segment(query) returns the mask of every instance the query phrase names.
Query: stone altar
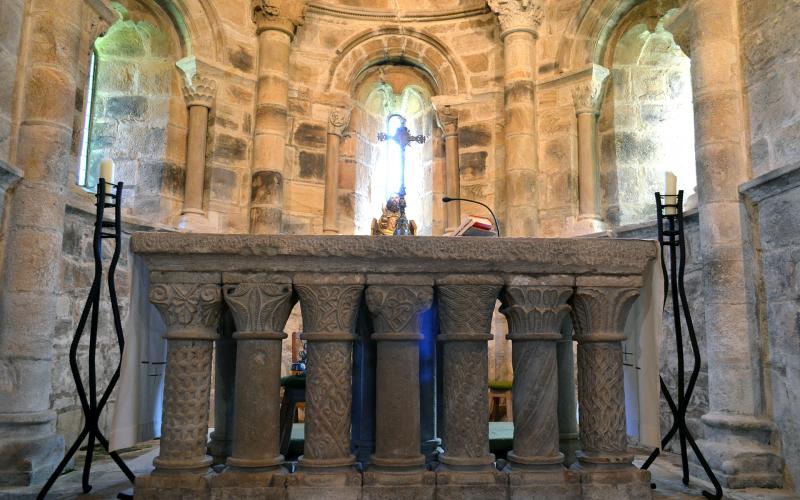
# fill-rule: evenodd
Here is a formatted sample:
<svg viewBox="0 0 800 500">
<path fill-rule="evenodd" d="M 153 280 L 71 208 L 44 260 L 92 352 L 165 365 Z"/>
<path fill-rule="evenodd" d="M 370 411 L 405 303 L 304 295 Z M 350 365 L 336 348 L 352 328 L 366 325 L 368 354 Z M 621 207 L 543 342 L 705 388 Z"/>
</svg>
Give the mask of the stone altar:
<svg viewBox="0 0 800 500">
<path fill-rule="evenodd" d="M 153 475 L 137 479 L 136 498 L 365 498 L 650 498 L 649 473 L 634 468 L 627 446 L 621 348 L 627 314 L 639 292 L 645 267 L 657 254 L 656 242 L 630 240 L 552 239 L 386 238 L 352 236 L 270 236 L 140 233 L 133 236 L 133 251 L 145 259 L 151 271 L 151 299 L 165 317 L 169 347 L 161 451 Z M 278 449 L 279 355 L 284 325 L 293 304 L 301 300 L 310 361 L 305 452 L 295 473 L 288 473 Z M 508 321 L 515 375 L 514 441 L 507 468 L 498 471 L 488 447 L 487 345 L 493 308 L 499 296 Z M 211 472 L 206 442 L 213 343 L 225 302 L 235 316 L 239 349 L 235 384 L 233 446 L 224 472 Z M 376 447 L 363 473 L 357 470 L 350 435 L 352 353 L 357 314 L 365 304 L 373 326 L 371 340 L 377 343 Z M 442 452 L 437 469 L 428 471 L 420 448 L 419 367 L 420 316 L 437 307 L 443 358 Z M 568 471 L 558 445 L 556 345 L 561 339 L 561 322 L 570 313 L 577 328 L 581 445 L 578 464 Z"/>
</svg>

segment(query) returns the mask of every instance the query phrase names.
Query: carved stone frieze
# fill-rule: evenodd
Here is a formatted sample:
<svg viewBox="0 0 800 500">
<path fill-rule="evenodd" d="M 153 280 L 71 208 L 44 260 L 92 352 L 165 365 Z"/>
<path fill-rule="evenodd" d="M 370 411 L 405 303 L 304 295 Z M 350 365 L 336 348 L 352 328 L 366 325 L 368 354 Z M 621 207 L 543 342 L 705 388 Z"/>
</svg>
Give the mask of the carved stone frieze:
<svg viewBox="0 0 800 500">
<path fill-rule="evenodd" d="M 291 284 L 278 284 L 244 283 L 239 285 L 225 287 L 225 299 L 232 312 L 239 333 L 244 332 L 282 332 L 294 305 L 294 296 Z"/>
<path fill-rule="evenodd" d="M 419 333 L 419 318 L 421 314 L 432 306 L 433 296 L 433 288 L 428 286 L 394 285 L 385 286 L 368 286 L 366 296 L 367 306 L 372 314 L 376 333 Z"/>
<path fill-rule="evenodd" d="M 351 119 L 352 113 L 351 109 L 334 108 L 329 115 L 328 132 L 329 134 L 339 136 L 339 137 L 343 136 L 345 131 L 349 125 Z"/>
<path fill-rule="evenodd" d="M 192 78 L 191 84 L 185 84 L 183 88 L 184 92 L 184 97 L 188 107 L 197 106 L 201 106 L 212 109 L 217 93 L 217 82 L 211 78 L 203 77 L 195 74 Z"/>
<path fill-rule="evenodd" d="M 511 337 L 529 334 L 555 334 L 559 332 L 562 321 L 569 314 L 570 308 L 567 301 L 573 292 L 572 288 L 563 287 L 531 286 L 510 285 L 505 288 L 501 295 L 502 307 L 500 312 L 507 317 Z"/>
<path fill-rule="evenodd" d="M 605 341 L 621 341 L 625 339 L 624 332 L 625 322 L 632 306 L 639 295 L 639 288 L 613 287 L 579 287 L 571 299 L 573 324 L 575 329 L 575 337 L 578 342 Z"/>
<path fill-rule="evenodd" d="M 306 0 L 252 0 L 251 4 L 252 18 L 257 27 L 258 33 L 269 30 L 285 31 L 292 38 L 297 27 L 303 24 L 307 4 Z"/>
<path fill-rule="evenodd" d="M 150 300 L 160 312 L 168 328 L 168 337 L 172 334 L 183 334 L 184 338 L 191 338 L 191 333 L 197 333 L 202 338 L 212 340 L 216 337 L 216 330 L 220 321 L 222 300 L 221 291 L 219 285 L 203 284 L 155 284 L 151 287 Z"/>
<path fill-rule="evenodd" d="M 577 84 L 572 90 L 572 96 L 577 115 L 589 113 L 599 114 L 603 98 L 610 73 L 608 69 L 598 65 L 593 65 L 592 77 L 587 81 Z"/>
<path fill-rule="evenodd" d="M 516 31 L 528 31 L 536 34 L 543 21 L 544 15 L 544 10 L 537 0 L 488 0 L 488 5 L 497 15 L 504 35 Z"/>
</svg>

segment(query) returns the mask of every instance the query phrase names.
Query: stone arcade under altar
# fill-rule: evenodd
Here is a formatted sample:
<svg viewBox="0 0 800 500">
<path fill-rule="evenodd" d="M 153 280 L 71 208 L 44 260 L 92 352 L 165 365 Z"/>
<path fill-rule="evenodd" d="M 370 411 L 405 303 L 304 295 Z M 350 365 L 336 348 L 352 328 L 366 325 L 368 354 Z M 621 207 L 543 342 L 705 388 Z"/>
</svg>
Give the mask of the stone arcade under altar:
<svg viewBox="0 0 800 500">
<path fill-rule="evenodd" d="M 133 237 L 133 251 L 145 259 L 151 272 L 151 299 L 167 321 L 168 354 L 161 447 L 154 474 L 137 479 L 136 498 L 507 498 L 650 498 L 649 473 L 634 468 L 626 437 L 622 345 L 626 317 L 641 288 L 645 266 L 658 255 L 655 242 L 620 240 L 323 237 L 315 236 L 247 236 L 140 233 Z M 309 359 L 304 453 L 294 474 L 283 468 L 278 439 L 280 354 L 283 329 L 295 300 L 301 301 Z M 515 434 L 507 468 L 498 470 L 489 451 L 487 403 L 487 350 L 492 312 L 499 296 L 509 323 L 509 337 L 513 344 Z M 230 308 L 236 323 L 237 356 L 231 453 L 222 472 L 211 472 L 207 444 L 212 349 L 224 307 Z M 377 345 L 374 450 L 362 472 L 351 450 L 352 356 L 358 310 L 366 310 L 373 328 L 369 340 Z M 420 315 L 434 306 L 437 310 L 441 359 L 443 415 L 440 419 L 442 449 L 436 470 L 428 470 L 421 446 L 419 362 Z M 571 312 L 577 340 L 581 441 L 578 464 L 567 470 L 559 449 L 556 347 L 562 321 Z"/>
</svg>

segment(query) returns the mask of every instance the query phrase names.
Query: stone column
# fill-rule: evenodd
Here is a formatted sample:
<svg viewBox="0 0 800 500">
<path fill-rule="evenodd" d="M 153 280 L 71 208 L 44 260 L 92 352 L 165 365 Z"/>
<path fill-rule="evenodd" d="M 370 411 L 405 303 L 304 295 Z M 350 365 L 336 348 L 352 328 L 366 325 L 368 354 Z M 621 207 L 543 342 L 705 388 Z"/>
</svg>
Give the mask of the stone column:
<svg viewBox="0 0 800 500">
<path fill-rule="evenodd" d="M 369 276 L 366 302 L 373 319 L 374 333 L 372 337 L 377 343 L 376 390 L 376 440 L 375 453 L 369 458 L 372 466 L 365 474 L 364 498 L 387 498 L 402 492 L 415 498 L 432 498 L 435 476 L 425 473 L 425 457 L 421 452 L 419 358 L 419 343 L 423 338 L 420 327 L 420 315 L 431 307 L 433 298 L 433 282 L 430 278 L 409 276 Z"/>
<path fill-rule="evenodd" d="M 536 191 L 538 168 L 538 153 L 535 112 L 536 41 L 538 37 L 538 31 L 543 19 L 543 8 L 533 0 L 488 0 L 489 6 L 498 16 L 502 32 L 501 37 L 504 43 L 505 75 L 505 174 L 506 198 L 505 231 L 508 236 L 535 236 L 538 229 L 538 205 Z"/>
<path fill-rule="evenodd" d="M 234 425 L 232 454 L 227 463 L 230 467 L 241 470 L 275 468 L 283 463 L 284 457 L 280 454 L 279 433 L 281 342 L 288 336 L 282 331 L 294 305 L 292 285 L 288 281 L 277 278 L 265 283 L 246 283 L 225 287 L 225 299 L 233 314 L 237 329 L 234 338 L 237 342 L 237 355 L 234 412 Z"/>
<path fill-rule="evenodd" d="M 577 118 L 578 142 L 579 196 L 579 214 L 577 227 L 578 233 L 593 233 L 604 230 L 604 226 L 600 212 L 600 193 L 599 164 L 597 140 L 598 135 L 597 122 L 607 79 L 610 71 L 600 66 L 594 64 L 591 80 L 580 84 L 573 88 L 572 92 Z"/>
<path fill-rule="evenodd" d="M 79 64 L 89 64 L 82 60 L 80 49 L 82 0 L 66 0 L 57 5 L 45 0 L 25 2 L 31 39 L 26 70 L 16 78 L 23 79 L 17 153 L 15 166 L 23 172 L 23 178 L 18 184 L 8 206 L 5 261 L 0 279 L 0 393 L 0 486 L 24 486 L 45 481 L 63 456 L 64 440 L 56 434 L 56 414 L 50 407 L 53 347 L 64 222 L 64 190 L 74 169 L 71 150 Z"/>
<path fill-rule="evenodd" d="M 179 275 L 161 277 L 163 283 L 154 278 L 150 293 L 150 299 L 160 312 L 167 327 L 168 354 L 166 366 L 162 424 L 159 456 L 154 460 L 155 470 L 152 476 L 140 476 L 137 480 L 137 497 L 158 498 L 171 490 L 197 497 L 203 497 L 207 488 L 205 478 L 213 459 L 206 454 L 207 448 L 211 370 L 213 359 L 213 344 L 216 339 L 222 311 L 222 299 L 220 286 L 212 283 L 220 280 L 218 275 Z"/>
<path fill-rule="evenodd" d="M 355 457 L 351 452 L 352 358 L 356 321 L 364 290 L 364 277 L 357 275 L 297 275 L 295 279 L 295 287 L 300 299 L 303 316 L 303 333 L 301 338 L 307 341 L 308 362 L 307 367 L 305 437 L 304 455 L 299 458 L 299 473 L 294 477 L 296 485 L 291 485 L 289 490 L 299 494 L 314 496 L 334 496 L 338 498 L 360 498 L 361 475 L 354 470 Z M 313 478 L 306 478 L 305 474 L 313 474 Z"/>
<path fill-rule="evenodd" d="M 509 331 L 508 339 L 512 341 L 512 357 L 514 380 L 512 391 L 514 427 L 513 450 L 508 453 L 508 470 L 511 474 L 511 498 L 528 498 L 545 493 L 552 496 L 569 497 L 580 494 L 578 479 L 568 474 L 563 466 L 564 456 L 559 450 L 558 401 L 558 375 L 556 353 L 556 342 L 561 339 L 560 328 L 570 309 L 566 302 L 572 294 L 572 278 L 554 277 L 543 279 L 518 276 L 510 279 L 501 296 L 502 304 L 501 312 L 508 319 Z"/>
<path fill-rule="evenodd" d="M 352 110 L 335 109 L 330 113 L 327 139 L 325 195 L 324 204 L 323 227 L 324 234 L 338 234 L 338 198 L 339 176 L 339 156 L 341 140 L 345 130 L 349 124 Z"/>
<path fill-rule="evenodd" d="M 445 177 L 446 191 L 445 195 L 454 198 L 460 197 L 459 139 L 458 134 L 458 114 L 449 107 L 451 106 L 446 106 L 444 110 L 438 114 L 439 120 L 442 126 L 444 132 L 445 142 Z M 452 202 L 446 205 L 446 232 L 454 232 L 460 224 L 461 220 L 461 207 L 460 202 Z"/>
<path fill-rule="evenodd" d="M 208 130 L 208 118 L 216 97 L 217 85 L 214 80 L 195 75 L 192 79 L 191 85 L 184 85 L 184 94 L 189 114 L 186 173 L 183 209 L 181 214 L 186 214 L 204 216 L 203 199 L 206 159 L 206 150 Z"/>
<path fill-rule="evenodd" d="M 692 76 L 695 110 L 697 169 L 704 277 L 705 320 L 709 389 L 709 413 L 701 417 L 706 426 L 706 439 L 699 443 L 722 485 L 733 488 L 754 487 L 780 487 L 783 483 L 783 460 L 772 444 L 774 425 L 768 416 L 760 370 L 762 355 L 758 347 L 761 343 L 756 306 L 756 284 L 746 276 L 756 274 L 748 263 L 753 257 L 746 257 L 739 186 L 750 179 L 748 116 L 742 60 L 740 20 L 741 3 L 734 0 L 692 0 L 684 14 L 689 30 L 689 52 L 692 58 Z"/>
<path fill-rule="evenodd" d="M 579 435 L 577 415 L 577 390 L 575 382 L 575 359 L 573 347 L 573 328 L 571 322 L 562 322 L 561 337 L 557 342 L 556 352 L 558 369 L 558 410 L 560 442 L 560 450 L 565 456 L 565 465 L 570 466 L 577 460 L 575 454 L 579 446 Z"/>
<path fill-rule="evenodd" d="M 214 385 L 214 430 L 211 434 L 207 453 L 212 456 L 214 465 L 225 464 L 231 453 L 234 408 L 233 410 L 236 363 L 236 342 L 233 338 L 235 327 L 234 321 L 229 310 L 223 315 L 221 333 L 216 343 L 215 348 Z"/>
<path fill-rule="evenodd" d="M 488 378 L 488 341 L 492 339 L 491 324 L 495 304 L 503 283 L 501 279 L 490 276 L 468 275 L 455 275 L 437 281 L 440 332 L 437 338 L 443 347 L 443 414 L 438 417 L 443 429 L 444 452 L 438 456 L 441 465 L 437 471 L 437 493 L 448 498 L 460 498 L 477 495 L 483 498 L 500 498 L 506 495 L 506 478 L 493 466 L 494 458 L 489 449 Z"/>
<path fill-rule="evenodd" d="M 250 220 L 251 234 L 276 234 L 281 232 L 285 153 L 288 131 L 287 115 L 288 111 L 289 68 L 290 48 L 297 26 L 302 23 L 306 2 L 302 0 L 253 0 L 251 4 L 258 37 L 259 51 L 257 103 L 253 155 Z"/>
<path fill-rule="evenodd" d="M 578 349 L 578 384 L 581 451 L 577 453 L 582 479 L 584 495 L 592 494 L 592 498 L 651 498 L 649 472 L 640 470 L 632 465 L 634 454 L 629 452 L 626 429 L 622 342 L 626 339 L 624 328 L 629 311 L 639 294 L 642 278 L 596 277 L 598 278 L 578 278 L 577 289 L 572 299 L 572 315 Z"/>
</svg>

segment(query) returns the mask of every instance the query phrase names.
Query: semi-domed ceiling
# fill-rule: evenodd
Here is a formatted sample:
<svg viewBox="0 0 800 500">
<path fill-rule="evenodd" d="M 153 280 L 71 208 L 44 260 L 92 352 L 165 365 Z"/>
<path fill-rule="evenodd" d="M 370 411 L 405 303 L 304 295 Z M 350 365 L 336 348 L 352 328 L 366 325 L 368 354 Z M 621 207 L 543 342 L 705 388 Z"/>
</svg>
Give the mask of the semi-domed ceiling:
<svg viewBox="0 0 800 500">
<path fill-rule="evenodd" d="M 450 12 L 462 10 L 471 10 L 484 7 L 486 4 L 485 0 L 318 0 L 311 3 L 333 7 L 343 10 L 353 9 L 358 10 L 378 11 L 384 13 L 423 13 L 434 14 L 438 12 Z"/>
</svg>

